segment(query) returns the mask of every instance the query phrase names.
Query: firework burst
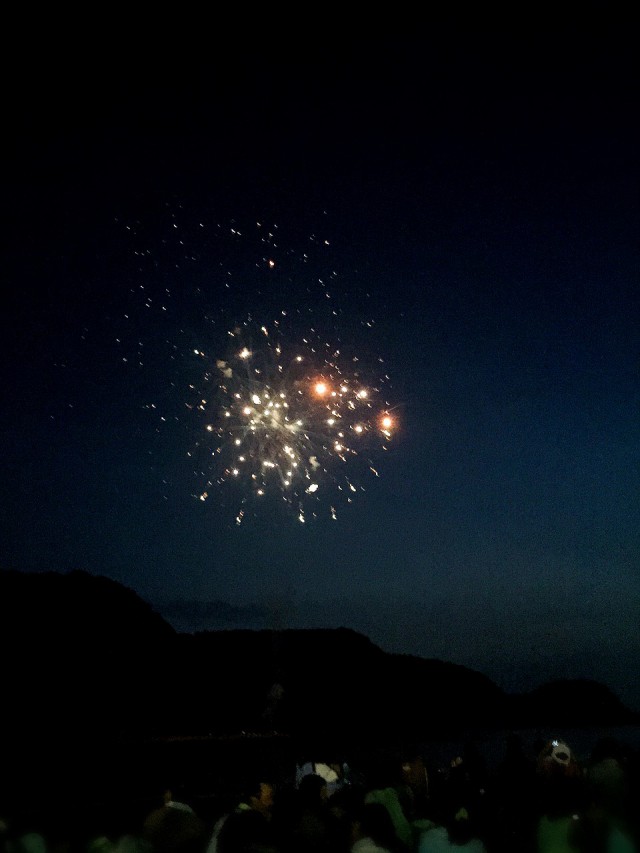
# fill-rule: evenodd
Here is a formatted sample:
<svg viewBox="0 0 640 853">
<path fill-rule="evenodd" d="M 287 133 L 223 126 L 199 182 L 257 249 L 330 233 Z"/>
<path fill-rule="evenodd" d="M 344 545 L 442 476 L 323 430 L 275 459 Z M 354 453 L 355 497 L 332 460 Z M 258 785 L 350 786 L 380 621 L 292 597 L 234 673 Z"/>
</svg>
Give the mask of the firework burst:
<svg viewBox="0 0 640 853">
<path fill-rule="evenodd" d="M 132 239 L 136 269 L 123 314 L 113 322 L 120 363 L 139 374 L 147 401 L 141 405 L 153 416 L 155 427 L 149 454 L 152 466 L 162 477 L 163 500 L 168 500 L 175 485 L 182 496 L 186 478 L 189 491 L 202 502 L 210 499 L 220 513 L 231 509 L 237 524 L 277 501 L 282 503 L 302 522 L 324 515 L 335 518 L 342 505 L 349 504 L 382 467 L 381 452 L 388 449 L 396 427 L 387 401 L 389 382 L 381 359 L 370 357 L 375 320 L 369 307 L 369 290 L 360 286 L 355 295 L 342 278 L 332 242 L 314 228 L 306 237 L 296 228 L 286 237 L 277 224 L 216 224 L 179 209 L 169 209 L 165 234 L 159 242 L 139 221 L 125 226 Z M 167 470 L 165 459 L 186 452 L 190 466 Z M 238 317 L 249 318 L 227 331 Z M 256 323 L 256 309 L 267 324 Z"/>
<path fill-rule="evenodd" d="M 284 346 L 276 323 L 272 330 L 260 326 L 253 341 L 246 342 L 249 323 L 230 332 L 231 349 L 225 359 L 213 359 L 198 349 L 194 352 L 206 365 L 203 376 L 203 394 L 188 406 L 202 418 L 202 435 L 195 454 L 204 464 L 200 472 L 205 484 L 197 497 L 206 501 L 214 487 L 236 484 L 241 488 L 240 506 L 235 521 L 241 523 L 252 501 L 276 495 L 294 509 L 301 523 L 325 510 L 335 519 L 339 503 L 350 503 L 357 492 L 363 489 L 363 475 L 378 476 L 371 455 L 387 448 L 393 432 L 393 419 L 387 403 L 381 399 L 381 388 L 388 377 L 368 382 L 357 358 L 345 359 L 339 350 L 305 336 L 297 347 Z"/>
</svg>

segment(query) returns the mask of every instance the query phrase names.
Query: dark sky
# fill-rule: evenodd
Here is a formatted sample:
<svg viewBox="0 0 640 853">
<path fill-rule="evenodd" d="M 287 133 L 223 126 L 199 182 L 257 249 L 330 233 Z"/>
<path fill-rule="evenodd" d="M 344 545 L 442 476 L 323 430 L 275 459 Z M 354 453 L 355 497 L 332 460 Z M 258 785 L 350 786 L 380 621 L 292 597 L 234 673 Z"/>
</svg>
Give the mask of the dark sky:
<svg viewBox="0 0 640 853">
<path fill-rule="evenodd" d="M 584 20 L 579 25 L 526 32 L 444 28 L 408 38 L 321 40 L 292 47 L 284 34 L 258 44 L 217 36 L 211 50 L 136 43 L 122 49 L 31 47 L 5 76 L 3 359 L 2 565 L 27 571 L 80 569 L 114 578 L 138 592 L 179 629 L 352 626 L 386 650 L 440 658 L 480 669 L 508 691 L 529 689 L 552 677 L 595 677 L 640 709 L 640 469 L 640 344 L 637 48 L 627 31 Z M 261 325 L 289 357 L 303 349 L 318 376 L 339 358 L 344 382 L 372 392 L 371 429 L 361 447 L 342 461 L 316 423 L 301 443 L 301 469 L 317 454 L 323 479 L 317 493 L 303 494 L 304 524 L 290 486 L 272 483 L 260 499 L 249 475 L 215 483 L 236 450 L 226 435 L 215 445 L 205 425 L 221 425 L 218 360 L 233 357 L 238 326 L 278 370 Z M 388 441 L 375 427 L 382 409 L 395 419 Z M 248 389 L 235 369 L 227 392 Z"/>
</svg>

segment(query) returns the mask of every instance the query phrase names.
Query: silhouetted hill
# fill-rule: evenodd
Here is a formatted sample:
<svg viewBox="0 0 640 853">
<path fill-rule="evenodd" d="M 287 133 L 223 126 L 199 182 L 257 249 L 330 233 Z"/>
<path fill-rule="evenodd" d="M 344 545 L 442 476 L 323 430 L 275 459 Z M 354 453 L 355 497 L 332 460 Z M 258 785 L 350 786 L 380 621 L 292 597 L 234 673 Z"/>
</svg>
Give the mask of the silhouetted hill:
<svg viewBox="0 0 640 853">
<path fill-rule="evenodd" d="M 524 725 L 539 726 L 575 726 L 575 721 L 587 720 L 589 725 L 595 726 L 639 722 L 640 715 L 632 714 L 615 695 L 605 686 L 592 680 L 582 679 L 558 680 L 549 682 L 524 695 L 511 697 L 513 713 Z"/>
<path fill-rule="evenodd" d="M 151 709 L 148 702 L 161 675 L 159 665 L 165 654 L 171 654 L 175 644 L 176 632 L 132 591 L 104 577 L 94 577 L 84 572 L 23 574 L 16 571 L 1 571 L 0 576 L 0 636 L 2 648 L 11 651 L 5 658 L 5 725 L 45 736 L 51 731 L 77 735 L 105 725 L 115 734 L 143 727 Z"/>
<path fill-rule="evenodd" d="M 605 686 L 590 681 L 570 681 L 547 684 L 527 695 L 508 696 L 484 675 L 458 665 L 406 655 L 387 654 L 362 635 L 350 630 L 222 631 L 180 635 L 132 591 L 111 580 L 82 572 L 26 574 L 7 570 L 0 573 L 0 638 L 8 656 L 3 686 L 8 708 L 4 733 L 46 737 L 54 731 L 58 737 L 234 734 L 278 731 L 300 737 L 353 738 L 435 738 L 471 728 L 513 728 L 528 725 L 619 725 L 638 721 Z"/>
<path fill-rule="evenodd" d="M 273 729 L 301 735 L 323 733 L 327 738 L 362 736 L 383 740 L 391 732 L 401 730 L 405 736 L 431 731 L 436 726 L 445 731 L 469 724 L 469 702 L 478 726 L 502 723 L 505 709 L 505 695 L 486 677 L 461 666 L 404 655 L 388 655 L 365 637 L 347 628 L 333 630 L 223 631 L 179 637 L 180 655 L 196 698 L 189 721 L 193 730 L 235 731 L 240 720 L 244 729 L 255 731 Z M 198 679 L 198 671 L 207 675 Z"/>
</svg>

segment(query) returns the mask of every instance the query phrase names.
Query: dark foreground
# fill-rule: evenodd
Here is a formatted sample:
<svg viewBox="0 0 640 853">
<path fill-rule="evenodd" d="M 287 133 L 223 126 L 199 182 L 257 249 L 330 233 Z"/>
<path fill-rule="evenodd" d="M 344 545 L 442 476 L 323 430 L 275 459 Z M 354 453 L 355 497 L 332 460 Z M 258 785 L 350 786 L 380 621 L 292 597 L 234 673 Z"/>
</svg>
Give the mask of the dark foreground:
<svg viewBox="0 0 640 853">
<path fill-rule="evenodd" d="M 423 793 L 440 789 L 445 792 L 454 772 L 459 776 L 460 766 L 470 769 L 470 789 L 483 794 L 478 803 L 479 832 L 486 842 L 487 853 L 531 853 L 538 806 L 522 787 L 525 778 L 511 777 L 517 766 L 509 763 L 507 745 L 516 738 L 531 769 L 535 769 L 537 749 L 554 737 L 567 742 L 585 780 L 597 761 L 594 750 L 605 741 L 616 745 L 625 766 L 627 797 L 637 805 L 640 793 L 640 726 L 619 729 L 495 731 L 461 732 L 458 738 L 433 738 L 417 743 L 387 736 L 376 742 L 329 743 L 319 735 L 302 740 L 274 732 L 261 735 L 246 733 L 225 737 L 170 737 L 147 739 L 58 738 L 5 741 L 0 776 L 0 831 L 4 822 L 16 836 L 37 832 L 46 840 L 47 853 L 88 853 L 92 839 L 111 838 L 111 853 L 117 853 L 116 841 L 123 838 L 141 839 L 146 818 L 161 805 L 163 793 L 169 788 L 191 806 L 203 826 L 203 840 L 209 839 L 217 819 L 243 800 L 249 778 L 269 779 L 277 792 L 294 792 L 297 767 L 310 760 L 343 766 L 352 789 L 364 792 L 379 788 L 381 767 L 390 773 L 383 787 L 396 785 L 406 767 L 422 769 Z M 626 821 L 627 804 L 620 810 L 635 839 L 639 832 L 637 816 Z M 507 819 L 525 804 L 528 826 L 519 819 L 511 826 Z M 592 820 L 587 797 L 574 806 L 586 820 Z M 206 844 L 197 850 L 175 849 L 169 853 L 206 853 Z M 145 846 L 135 849 L 135 853 L 155 853 Z"/>
<path fill-rule="evenodd" d="M 294 779 L 296 766 L 310 760 L 345 763 L 358 772 L 366 773 L 368 768 L 382 757 L 401 760 L 419 754 L 433 771 L 446 766 L 452 758 L 471 746 L 478 752 L 490 772 L 503 760 L 506 739 L 512 732 L 503 730 L 470 730 L 455 736 L 431 737 L 418 741 L 405 741 L 399 736 L 386 735 L 378 740 L 340 742 L 323 739 L 322 733 L 302 739 L 275 732 L 267 734 L 240 733 L 236 735 L 199 737 L 183 736 L 143 739 L 83 738 L 76 741 L 67 734 L 59 738 L 5 740 L 0 778 L 0 807 L 21 809 L 28 803 L 34 810 L 55 808 L 70 802 L 90 807 L 94 804 L 118 803 L 120 808 L 143 812 L 155 801 L 164 785 L 184 786 L 205 813 L 215 812 L 221 801 L 232 799 L 240 792 L 248 774 L 258 770 L 283 785 Z M 571 744 L 578 758 L 586 765 L 594 745 L 603 738 L 616 739 L 631 755 L 640 756 L 640 725 L 608 728 L 549 729 L 544 727 L 516 731 L 526 751 L 533 756 L 537 744 L 558 736 Z"/>
</svg>

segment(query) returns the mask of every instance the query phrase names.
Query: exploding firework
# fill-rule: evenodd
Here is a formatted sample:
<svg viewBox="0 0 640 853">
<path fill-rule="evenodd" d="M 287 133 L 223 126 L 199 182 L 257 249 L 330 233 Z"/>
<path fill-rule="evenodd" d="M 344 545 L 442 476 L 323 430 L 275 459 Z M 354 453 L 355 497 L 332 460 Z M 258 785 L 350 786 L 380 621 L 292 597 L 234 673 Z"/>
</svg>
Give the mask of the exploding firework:
<svg viewBox="0 0 640 853">
<path fill-rule="evenodd" d="M 203 393 L 189 407 L 202 418 L 202 438 L 198 443 L 197 456 L 204 463 L 200 473 L 206 482 L 198 497 L 204 502 L 216 486 L 239 485 L 241 494 L 236 523 L 241 523 L 252 501 L 276 495 L 294 509 L 301 523 L 326 509 L 335 520 L 339 503 L 350 503 L 357 492 L 363 489 L 362 475 L 379 476 L 372 458 L 376 452 L 387 449 L 395 425 L 387 403 L 381 400 L 381 388 L 388 377 L 379 377 L 375 382 L 367 381 L 358 358 L 342 358 L 340 350 L 305 337 L 297 347 L 284 345 L 278 327 L 260 327 L 254 340 L 245 343 L 248 323 L 230 332 L 231 351 L 224 359 L 211 359 L 199 349 L 194 354 L 204 360 Z"/>
<path fill-rule="evenodd" d="M 341 275 L 331 240 L 315 229 L 305 237 L 296 229 L 286 237 L 278 225 L 259 222 L 241 229 L 235 220 L 227 226 L 193 218 L 180 209 L 168 209 L 170 219 L 164 238 L 154 241 L 140 222 L 125 226 L 133 241 L 136 271 L 123 314 L 113 323 L 120 362 L 144 379 L 145 409 L 153 415 L 155 430 L 148 451 L 155 471 L 161 474 L 164 501 L 177 485 L 180 496 L 184 486 L 200 501 L 209 501 L 223 514 L 230 508 L 237 524 L 277 501 L 282 503 L 302 522 L 324 515 L 335 518 L 342 504 L 350 504 L 382 467 L 381 452 L 387 450 L 396 429 L 387 398 L 390 385 L 381 359 L 371 357 L 375 320 L 370 309 L 368 289 L 360 287 L 355 295 Z M 165 459 L 187 452 L 190 466 L 167 470 Z M 271 320 L 264 327 L 255 322 L 255 310 Z M 238 317 L 250 318 L 229 330 Z"/>
</svg>

